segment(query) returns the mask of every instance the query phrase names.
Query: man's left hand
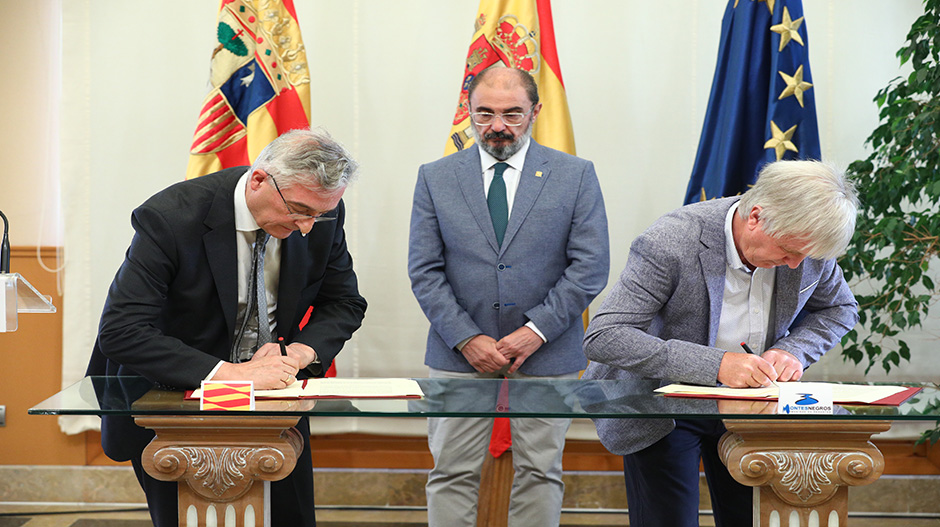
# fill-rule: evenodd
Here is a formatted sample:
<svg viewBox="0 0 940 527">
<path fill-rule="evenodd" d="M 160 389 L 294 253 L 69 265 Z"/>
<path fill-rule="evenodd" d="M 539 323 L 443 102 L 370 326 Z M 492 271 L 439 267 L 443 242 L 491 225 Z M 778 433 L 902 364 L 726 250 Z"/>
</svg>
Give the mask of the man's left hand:
<svg viewBox="0 0 940 527">
<path fill-rule="evenodd" d="M 543 343 L 542 339 L 533 330 L 526 326 L 523 326 L 498 341 L 496 345 L 497 349 L 502 355 L 508 359 L 515 359 L 506 373 L 511 374 L 518 370 L 527 358 L 535 352 Z"/>
<path fill-rule="evenodd" d="M 772 348 L 764 351 L 760 356 L 773 365 L 778 374 L 776 381 L 781 382 L 797 381 L 802 377 L 803 371 L 803 367 L 800 361 L 793 355 L 781 349 Z"/>
</svg>

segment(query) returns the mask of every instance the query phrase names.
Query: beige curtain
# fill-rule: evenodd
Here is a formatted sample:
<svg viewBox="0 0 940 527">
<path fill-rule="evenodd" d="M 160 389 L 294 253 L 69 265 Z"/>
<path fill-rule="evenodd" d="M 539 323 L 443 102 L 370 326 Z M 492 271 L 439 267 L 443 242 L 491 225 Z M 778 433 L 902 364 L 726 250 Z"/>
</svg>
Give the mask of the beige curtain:
<svg viewBox="0 0 940 527">
<path fill-rule="evenodd" d="M 364 325 L 336 362 L 341 376 L 426 376 L 422 353 L 428 324 L 412 296 L 406 271 L 408 228 L 413 186 L 418 166 L 440 157 L 455 109 L 478 1 L 405 0 L 401 2 L 295 0 L 312 74 L 312 119 L 349 146 L 362 163 L 362 179 L 346 195 L 350 218 L 346 228 L 364 296 L 370 302 Z M 64 382 L 69 385 L 83 375 L 107 289 L 131 238 L 130 211 L 154 192 L 183 178 L 190 141 L 206 86 L 209 55 L 214 46 L 216 1 L 164 0 L 157 9 L 142 0 L 71 0 L 61 3 L 62 27 L 61 183 L 66 236 Z M 625 261 L 630 241 L 659 215 L 680 205 L 695 155 L 714 69 L 724 0 L 554 0 L 553 5 L 556 39 L 580 156 L 594 161 L 607 202 L 612 250 L 611 281 L 615 281 Z M 919 0 L 859 0 L 844 3 L 804 2 L 824 155 L 840 163 L 864 157 L 863 141 L 878 120 L 872 99 L 877 90 L 900 73 L 894 54 L 921 8 Z M 391 423 L 376 419 L 317 419 L 314 431 L 387 431 Z M 861 373 L 834 356 L 814 370 L 859 379 Z M 394 430 L 424 434 L 423 420 L 394 421 Z M 63 429 L 72 434 L 95 425 L 94 419 L 63 421 Z M 592 437 L 593 427 L 587 421 L 573 427 L 572 437 Z M 925 362 L 910 369 L 917 378 L 940 367 Z"/>
</svg>

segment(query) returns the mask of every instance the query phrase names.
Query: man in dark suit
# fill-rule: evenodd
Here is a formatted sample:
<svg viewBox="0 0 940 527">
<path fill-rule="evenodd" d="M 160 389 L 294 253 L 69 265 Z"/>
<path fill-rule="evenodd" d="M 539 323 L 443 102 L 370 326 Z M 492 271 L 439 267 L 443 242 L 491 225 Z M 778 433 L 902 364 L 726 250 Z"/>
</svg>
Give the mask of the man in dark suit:
<svg viewBox="0 0 940 527">
<path fill-rule="evenodd" d="M 493 67 L 476 76 L 468 88 L 475 145 L 420 168 L 414 196 L 409 245 L 409 273 L 414 294 L 430 322 L 425 361 L 432 377 L 465 378 L 493 378 L 501 375 L 573 378 L 587 365 L 580 346 L 583 333 L 582 312 L 606 284 L 610 265 L 606 215 L 600 188 L 592 162 L 541 146 L 529 138 L 532 126 L 541 108 L 534 79 L 522 70 Z M 481 470 L 493 419 L 429 419 L 429 445 L 436 462 L 427 485 L 430 526 L 476 526 L 476 505 Z M 511 525 L 553 525 L 559 522 L 564 485 L 561 480 L 561 458 L 569 419 L 515 419 L 511 421 L 515 476 L 509 512 Z"/>
<path fill-rule="evenodd" d="M 764 166 L 755 185 L 741 196 L 687 205 L 663 216 L 633 242 L 626 266 L 588 327 L 584 350 L 591 362 L 583 379 L 660 379 L 664 383 L 758 387 L 777 381 L 795 381 L 858 322 L 857 303 L 835 259 L 847 246 L 854 232 L 858 202 L 854 187 L 841 171 L 817 161 L 778 161 Z M 720 420 L 612 419 L 595 419 L 599 437 L 608 450 L 623 457 L 631 525 L 650 527 L 686 527 L 698 525 L 699 461 L 703 461 L 717 526 L 723 527 L 749 526 L 752 522 L 752 489 L 733 480 L 718 457 L 717 443 L 726 430 Z M 746 354 L 741 342 L 757 353 Z"/>
<path fill-rule="evenodd" d="M 343 193 L 358 169 L 356 163 L 341 145 L 322 130 L 294 130 L 279 137 L 265 148 L 251 167 L 233 168 L 173 185 L 150 198 L 131 214 L 135 235 L 109 291 L 87 375 L 142 375 L 158 385 L 180 389 L 198 388 L 202 380 L 252 380 L 256 389 L 282 388 L 297 378 L 322 376 L 342 347 L 360 325 L 366 308 L 345 242 Z M 135 425 L 130 417 L 103 417 L 102 442 L 106 454 L 114 460 L 131 460 L 147 499 L 154 524 L 160 527 L 177 525 L 176 483 L 155 480 L 142 470 L 140 455 L 154 433 Z M 284 480 L 272 483 L 272 520 L 274 525 L 315 526 L 312 470 L 307 422 L 303 418 L 298 426 L 305 444 L 294 471 Z M 283 356 L 273 339 L 280 335 L 287 344 L 287 356 Z M 312 307 L 309 322 L 300 330 L 301 320 Z M 261 260 L 252 256 L 255 246 L 265 254 Z M 263 291 L 254 285 L 263 273 Z"/>
</svg>

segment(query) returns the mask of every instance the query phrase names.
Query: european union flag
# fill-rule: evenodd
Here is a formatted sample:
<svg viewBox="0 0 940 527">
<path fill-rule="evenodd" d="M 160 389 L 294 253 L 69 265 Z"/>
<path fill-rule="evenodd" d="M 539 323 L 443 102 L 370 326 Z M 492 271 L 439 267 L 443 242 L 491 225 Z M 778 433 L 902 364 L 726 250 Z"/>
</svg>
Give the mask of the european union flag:
<svg viewBox="0 0 940 527">
<path fill-rule="evenodd" d="M 754 182 L 761 167 L 766 163 L 782 159 L 820 159 L 820 151 L 814 94 L 809 64 L 807 31 L 800 0 L 729 0 L 723 19 L 718 58 L 707 111 L 695 162 L 684 202 L 689 203 L 743 193 Z"/>
</svg>

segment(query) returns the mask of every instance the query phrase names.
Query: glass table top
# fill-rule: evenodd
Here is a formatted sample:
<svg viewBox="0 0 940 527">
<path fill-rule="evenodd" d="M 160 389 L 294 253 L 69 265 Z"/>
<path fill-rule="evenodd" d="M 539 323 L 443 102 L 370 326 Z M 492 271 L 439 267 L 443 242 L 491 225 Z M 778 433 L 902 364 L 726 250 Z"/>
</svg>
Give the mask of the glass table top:
<svg viewBox="0 0 940 527">
<path fill-rule="evenodd" d="M 761 401 L 667 397 L 653 393 L 661 381 L 508 379 L 474 380 L 416 378 L 425 396 L 418 399 L 343 398 L 287 400 L 257 399 L 254 411 L 225 412 L 225 414 L 381 417 L 528 417 L 613 418 L 807 419 L 921 421 L 940 420 L 940 386 L 931 383 L 903 385 L 922 387 L 919 393 L 898 406 L 852 405 L 836 405 L 833 415 L 775 415 L 776 401 Z M 160 390 L 144 377 L 87 377 L 29 409 L 30 415 L 202 415 L 219 413 L 199 410 L 199 400 L 186 400 L 182 391 Z"/>
</svg>

